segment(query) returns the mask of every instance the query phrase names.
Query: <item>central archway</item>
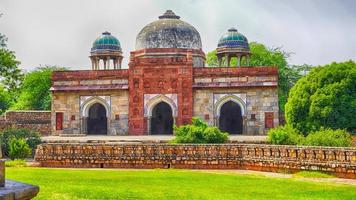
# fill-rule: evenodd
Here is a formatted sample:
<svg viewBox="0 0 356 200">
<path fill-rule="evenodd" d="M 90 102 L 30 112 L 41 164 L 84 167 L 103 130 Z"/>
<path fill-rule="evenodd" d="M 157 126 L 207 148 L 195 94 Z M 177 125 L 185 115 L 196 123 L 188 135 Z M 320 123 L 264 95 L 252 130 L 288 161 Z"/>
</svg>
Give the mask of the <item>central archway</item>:
<svg viewBox="0 0 356 200">
<path fill-rule="evenodd" d="M 106 109 L 102 104 L 98 103 L 94 103 L 89 109 L 88 113 L 87 126 L 87 131 L 88 135 L 106 135 L 107 133 L 107 117 L 106 113 L 107 113 Z"/>
<path fill-rule="evenodd" d="M 156 135 L 169 134 L 173 134 L 173 124 L 174 122 L 172 114 L 172 109 L 171 107 L 168 103 L 164 102 L 160 102 L 153 107 L 152 111 L 152 115 L 150 121 L 150 134 Z"/>
<path fill-rule="evenodd" d="M 222 105 L 220 109 L 219 125 L 219 129 L 223 131 L 227 132 L 230 134 L 242 134 L 243 132 L 243 120 L 242 116 L 241 107 L 236 102 L 232 101 L 228 101 Z"/>
</svg>

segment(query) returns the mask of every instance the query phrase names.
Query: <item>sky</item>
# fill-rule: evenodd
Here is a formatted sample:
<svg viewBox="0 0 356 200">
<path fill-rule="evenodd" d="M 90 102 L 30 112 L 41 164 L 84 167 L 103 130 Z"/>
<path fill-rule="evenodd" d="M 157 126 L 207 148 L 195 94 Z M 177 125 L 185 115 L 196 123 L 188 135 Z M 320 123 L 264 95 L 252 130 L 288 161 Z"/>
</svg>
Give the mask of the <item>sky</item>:
<svg viewBox="0 0 356 200">
<path fill-rule="evenodd" d="M 92 43 L 103 31 L 108 31 L 119 39 L 124 53 L 123 67 L 127 68 L 129 57 L 129 52 L 134 50 L 136 36 L 144 26 L 155 20 L 168 9 L 172 10 L 184 20 L 194 26 L 200 33 L 204 52 L 208 53 L 216 48 L 218 39 L 231 27 L 235 27 L 251 41 L 262 43 L 271 48 L 282 47 L 285 51 L 293 53 L 289 59 L 289 63 L 298 65 L 302 64 L 323 65 L 335 61 L 356 60 L 356 1 L 352 0 L 214 0 L 74 0 L 0 0 L 0 11 L 3 15 L 0 19 L 0 32 L 8 37 L 8 48 L 16 52 L 16 56 L 21 62 L 20 68 L 28 71 L 40 66 L 53 65 L 68 67 L 72 69 L 91 69 L 91 63 L 88 57 Z"/>
</svg>

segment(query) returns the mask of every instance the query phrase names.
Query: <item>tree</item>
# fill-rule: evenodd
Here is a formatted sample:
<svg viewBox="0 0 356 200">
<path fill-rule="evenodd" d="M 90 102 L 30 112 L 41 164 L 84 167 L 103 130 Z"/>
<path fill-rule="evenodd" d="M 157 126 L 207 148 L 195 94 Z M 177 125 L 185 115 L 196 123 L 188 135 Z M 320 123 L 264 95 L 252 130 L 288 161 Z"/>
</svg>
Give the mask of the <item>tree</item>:
<svg viewBox="0 0 356 200">
<path fill-rule="evenodd" d="M 4 48 L 0 48 L 0 79 L 3 84 L 7 90 L 11 93 L 15 93 L 21 82 L 23 77 L 22 71 L 20 70 L 18 66 L 20 63 L 16 58 L 14 52 Z"/>
<path fill-rule="evenodd" d="M 287 100 L 289 90 L 301 76 L 301 72 L 307 72 L 311 67 L 308 65 L 297 66 L 293 65 L 293 66 L 288 65 L 287 59 L 288 59 L 291 53 L 286 52 L 279 48 L 267 48 L 264 44 L 253 42 L 249 44 L 251 53 L 250 60 L 250 66 L 274 66 L 278 67 L 279 71 L 279 84 L 278 82 L 279 90 L 279 107 L 280 111 L 284 111 L 285 104 Z M 212 51 L 207 54 L 207 59 L 206 59 L 208 66 L 212 67 L 217 66 L 217 60 L 216 51 Z M 231 65 L 236 67 L 237 63 L 237 59 L 233 58 L 231 61 Z M 243 60 L 242 63 L 247 62 Z"/>
<path fill-rule="evenodd" d="M 10 106 L 10 100 L 11 102 L 10 96 L 7 90 L 5 90 L 0 84 L 0 115 L 6 111 Z"/>
<path fill-rule="evenodd" d="M 21 82 L 23 75 L 21 71 L 18 66 L 19 66 L 20 62 L 17 60 L 14 52 L 7 49 L 7 43 L 6 45 L 7 40 L 6 36 L 0 33 L 0 80 L 3 84 L 6 90 L 7 89 L 11 94 L 11 96 L 16 96 L 16 91 Z M 3 14 L 0 14 L 0 18 L 1 16 Z"/>
<path fill-rule="evenodd" d="M 336 129 L 345 129 L 354 133 L 356 132 L 356 122 L 355 118 L 356 114 L 356 64 L 353 60 L 348 62 L 336 63 L 335 62 L 325 66 L 320 66 L 312 69 L 310 73 L 299 80 L 297 82 L 290 91 L 288 102 L 286 105 L 286 122 L 306 135 L 309 132 L 318 130 L 322 127 Z"/>
<path fill-rule="evenodd" d="M 65 69 L 60 67 L 54 66 L 46 66 L 44 67 L 40 67 L 31 72 L 27 73 L 24 78 L 23 82 L 19 90 L 19 96 L 17 102 L 13 105 L 12 109 L 19 110 L 50 110 L 51 106 L 51 94 L 49 90 L 51 86 L 51 76 L 53 71 L 63 70 Z"/>
<path fill-rule="evenodd" d="M 7 40 L 6 36 L 0 33 L 0 48 L 4 48 L 8 45 L 6 45 Z"/>
<path fill-rule="evenodd" d="M 0 33 L 0 48 L 4 48 L 8 45 L 6 45 L 7 40 L 6 36 Z M 2 13 L 0 13 L 0 18 L 2 15 Z"/>
</svg>

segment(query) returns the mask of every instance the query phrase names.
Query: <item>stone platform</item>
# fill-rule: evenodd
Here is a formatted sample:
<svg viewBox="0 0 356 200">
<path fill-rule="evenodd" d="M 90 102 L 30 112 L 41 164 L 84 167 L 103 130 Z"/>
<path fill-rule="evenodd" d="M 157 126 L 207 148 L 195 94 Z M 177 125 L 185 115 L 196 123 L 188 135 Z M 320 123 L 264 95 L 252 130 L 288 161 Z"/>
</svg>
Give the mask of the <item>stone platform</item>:
<svg viewBox="0 0 356 200">
<path fill-rule="evenodd" d="M 35 197 L 39 191 L 39 187 L 37 186 L 27 184 L 10 180 L 5 180 L 5 160 L 1 159 L 0 160 L 0 200 L 29 200 Z"/>
<path fill-rule="evenodd" d="M 171 135 L 159 135 L 137 136 L 114 136 L 98 135 L 93 136 L 70 137 L 54 136 L 46 136 L 41 138 L 44 143 L 135 143 L 139 144 L 156 143 L 167 143 L 175 137 Z M 238 135 L 233 135 L 229 137 L 229 143 L 248 143 L 259 144 L 266 143 L 267 136 L 262 136 Z"/>
<path fill-rule="evenodd" d="M 17 182 L 10 180 L 6 180 L 5 183 L 5 187 L 0 187 L 0 199 L 3 200 L 29 200 L 35 197 L 39 191 L 39 188 L 40 187 L 22 183 L 21 182 Z"/>
</svg>

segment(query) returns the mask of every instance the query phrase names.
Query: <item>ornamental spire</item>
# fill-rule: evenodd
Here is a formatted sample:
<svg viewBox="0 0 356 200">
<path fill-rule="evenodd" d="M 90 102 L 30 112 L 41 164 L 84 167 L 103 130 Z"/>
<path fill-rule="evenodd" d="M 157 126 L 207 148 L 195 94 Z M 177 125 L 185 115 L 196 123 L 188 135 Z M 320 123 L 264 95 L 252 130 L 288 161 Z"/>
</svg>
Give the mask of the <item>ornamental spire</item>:
<svg viewBox="0 0 356 200">
<path fill-rule="evenodd" d="M 159 19 L 180 19 L 180 16 L 175 15 L 175 13 L 171 10 L 167 10 L 163 15 L 159 16 Z"/>
</svg>

